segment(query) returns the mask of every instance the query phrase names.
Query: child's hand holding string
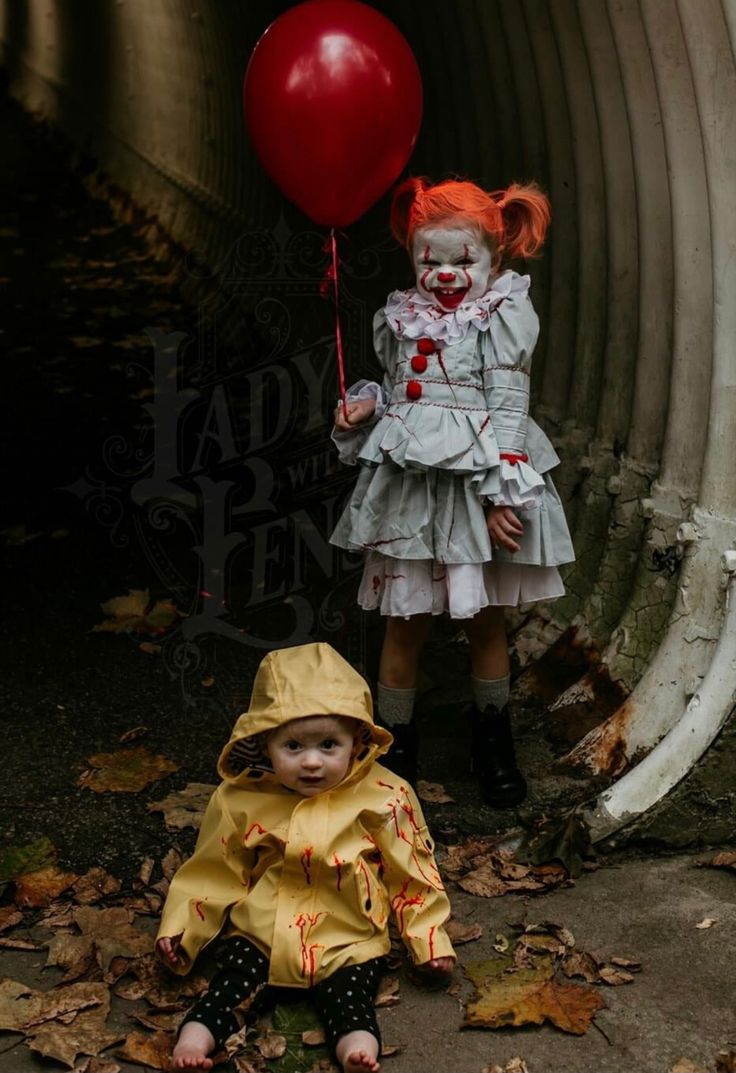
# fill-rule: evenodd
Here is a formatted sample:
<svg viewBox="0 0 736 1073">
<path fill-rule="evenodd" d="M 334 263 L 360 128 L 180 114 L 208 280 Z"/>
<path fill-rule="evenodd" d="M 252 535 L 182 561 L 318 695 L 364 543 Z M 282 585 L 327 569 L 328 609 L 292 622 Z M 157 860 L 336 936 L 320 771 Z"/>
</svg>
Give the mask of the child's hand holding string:
<svg viewBox="0 0 736 1073">
<path fill-rule="evenodd" d="M 348 431 L 355 426 L 369 419 L 375 413 L 375 399 L 367 399 L 345 404 L 345 408 L 341 402 L 335 409 L 334 416 L 335 428 L 339 431 Z"/>
<path fill-rule="evenodd" d="M 486 521 L 491 540 L 491 544 L 493 548 L 501 547 L 513 553 L 520 551 L 520 546 L 517 540 L 523 533 L 523 526 L 511 507 L 501 506 L 489 506 L 486 510 Z"/>
</svg>

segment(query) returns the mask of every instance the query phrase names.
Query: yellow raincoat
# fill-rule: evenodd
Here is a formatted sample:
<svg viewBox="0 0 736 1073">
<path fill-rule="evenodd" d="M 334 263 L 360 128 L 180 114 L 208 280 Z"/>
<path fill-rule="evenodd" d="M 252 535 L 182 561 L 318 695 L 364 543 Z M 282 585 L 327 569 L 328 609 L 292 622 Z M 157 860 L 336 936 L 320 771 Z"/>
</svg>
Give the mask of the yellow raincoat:
<svg viewBox="0 0 736 1073">
<path fill-rule="evenodd" d="M 299 988 L 308 988 L 344 965 L 361 963 L 389 952 L 388 920 L 392 910 L 403 939 L 416 965 L 454 953 L 443 925 L 449 914 L 449 904 L 433 856 L 433 845 L 418 800 L 409 785 L 375 761 L 391 745 L 390 733 L 373 724 L 371 695 L 363 678 L 329 645 L 320 643 L 273 651 L 263 661 L 256 676 L 249 710 L 240 717 L 217 765 L 223 780 L 209 802 L 194 853 L 175 875 L 164 907 L 158 938 L 181 935 L 179 972 L 187 972 L 199 951 L 218 935 L 246 935 L 270 960 L 269 984 Z M 359 749 L 345 778 L 333 789 L 305 798 L 278 783 L 254 736 L 300 717 L 331 714 L 349 716 L 365 724 Z"/>
</svg>

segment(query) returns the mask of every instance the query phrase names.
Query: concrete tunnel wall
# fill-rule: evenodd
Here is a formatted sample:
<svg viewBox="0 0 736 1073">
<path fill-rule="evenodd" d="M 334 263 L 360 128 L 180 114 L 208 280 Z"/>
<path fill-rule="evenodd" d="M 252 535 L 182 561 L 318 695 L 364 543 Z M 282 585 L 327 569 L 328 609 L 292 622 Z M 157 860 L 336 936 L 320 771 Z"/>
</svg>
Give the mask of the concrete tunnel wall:
<svg viewBox="0 0 736 1073">
<path fill-rule="evenodd" d="M 568 762 L 618 778 L 586 814 L 598 840 L 653 809 L 694 766 L 729 718 L 736 684 L 736 626 L 728 601 L 736 557 L 736 86 L 736 2 L 729 0 L 464 0 L 454 5 L 398 0 L 372 4 L 396 22 L 414 49 L 425 84 L 425 119 L 410 169 L 414 174 L 462 173 L 492 187 L 534 177 L 550 192 L 555 223 L 544 259 L 531 267 L 543 331 L 535 359 L 533 408 L 564 460 L 555 477 L 573 524 L 578 561 L 567 576 L 568 597 L 518 620 L 514 644 L 523 670 L 519 691 L 549 689 L 546 670 L 558 659 L 578 667 L 573 682 L 551 699 L 553 707 L 607 703 L 610 716 L 572 749 Z M 256 160 L 243 130 L 240 97 L 243 71 L 254 43 L 269 23 L 292 4 L 227 0 L 66 0 L 5 0 L 0 6 L 0 38 L 11 91 L 26 107 L 57 125 L 181 245 L 214 266 L 226 263 L 234 235 L 250 228 L 273 228 L 281 216 L 294 231 L 313 226 L 285 203 Z M 365 286 L 378 306 L 399 261 L 386 242 L 376 247 L 386 269 Z M 356 228 L 356 248 L 385 226 L 386 200 Z"/>
</svg>

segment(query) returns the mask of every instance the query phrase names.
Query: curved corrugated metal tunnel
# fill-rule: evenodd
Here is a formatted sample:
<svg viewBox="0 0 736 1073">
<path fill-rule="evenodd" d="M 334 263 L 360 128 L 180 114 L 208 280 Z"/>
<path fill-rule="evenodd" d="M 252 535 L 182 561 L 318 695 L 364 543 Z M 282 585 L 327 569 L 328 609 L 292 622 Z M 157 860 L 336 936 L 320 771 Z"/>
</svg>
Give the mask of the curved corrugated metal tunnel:
<svg viewBox="0 0 736 1073">
<path fill-rule="evenodd" d="M 618 778 L 589 811 L 595 838 L 602 838 L 657 804 L 693 766 L 728 718 L 734 703 L 736 652 L 725 612 L 736 549 L 736 8 L 731 0 L 478 0 L 447 3 L 398 1 L 375 3 L 406 35 L 417 57 L 425 87 L 425 120 L 410 170 L 435 177 L 457 171 L 493 188 L 534 177 L 550 192 L 555 222 L 546 256 L 530 267 L 543 328 L 534 374 L 534 410 L 564 459 L 556 478 L 573 524 L 578 561 L 567 576 L 568 597 L 515 621 L 514 645 L 522 668 L 518 690 L 544 693 L 556 712 L 576 705 L 603 710 L 608 717 L 577 742 L 565 762 Z M 44 116 L 97 162 L 115 186 L 129 193 L 177 243 L 226 276 L 238 256 L 241 273 L 259 274 L 256 236 L 276 235 L 282 247 L 313 226 L 284 202 L 255 159 L 243 130 L 240 99 L 243 72 L 256 38 L 289 4 L 204 0 L 107 0 L 91 5 L 80 0 L 3 0 L 0 33 L 11 91 L 25 107 Z M 372 309 L 407 270 L 387 237 L 385 200 L 352 230 L 345 292 L 356 311 L 347 331 L 360 334 Z M 231 287 L 222 316 L 230 332 L 263 291 Z M 301 269 L 314 285 L 320 267 L 306 258 Z M 233 236 L 248 234 L 250 243 L 233 245 Z M 682 736 L 689 719 L 699 732 Z M 195 270 L 188 284 L 199 295 Z M 647 775 L 637 761 L 647 753 Z"/>
</svg>

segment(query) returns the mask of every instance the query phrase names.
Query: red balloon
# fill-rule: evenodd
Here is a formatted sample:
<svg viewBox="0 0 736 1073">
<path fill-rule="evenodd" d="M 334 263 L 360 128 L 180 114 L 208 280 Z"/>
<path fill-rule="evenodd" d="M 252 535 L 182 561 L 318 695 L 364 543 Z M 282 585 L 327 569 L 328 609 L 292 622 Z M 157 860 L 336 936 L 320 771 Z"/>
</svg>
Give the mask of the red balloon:
<svg viewBox="0 0 736 1073">
<path fill-rule="evenodd" d="M 319 225 L 344 226 L 359 218 L 398 178 L 413 149 L 422 119 L 422 84 L 411 46 L 390 20 L 359 0 L 306 0 L 275 20 L 258 41 L 247 69 L 244 84 L 244 107 L 247 126 L 262 164 L 286 196 Z"/>
</svg>

